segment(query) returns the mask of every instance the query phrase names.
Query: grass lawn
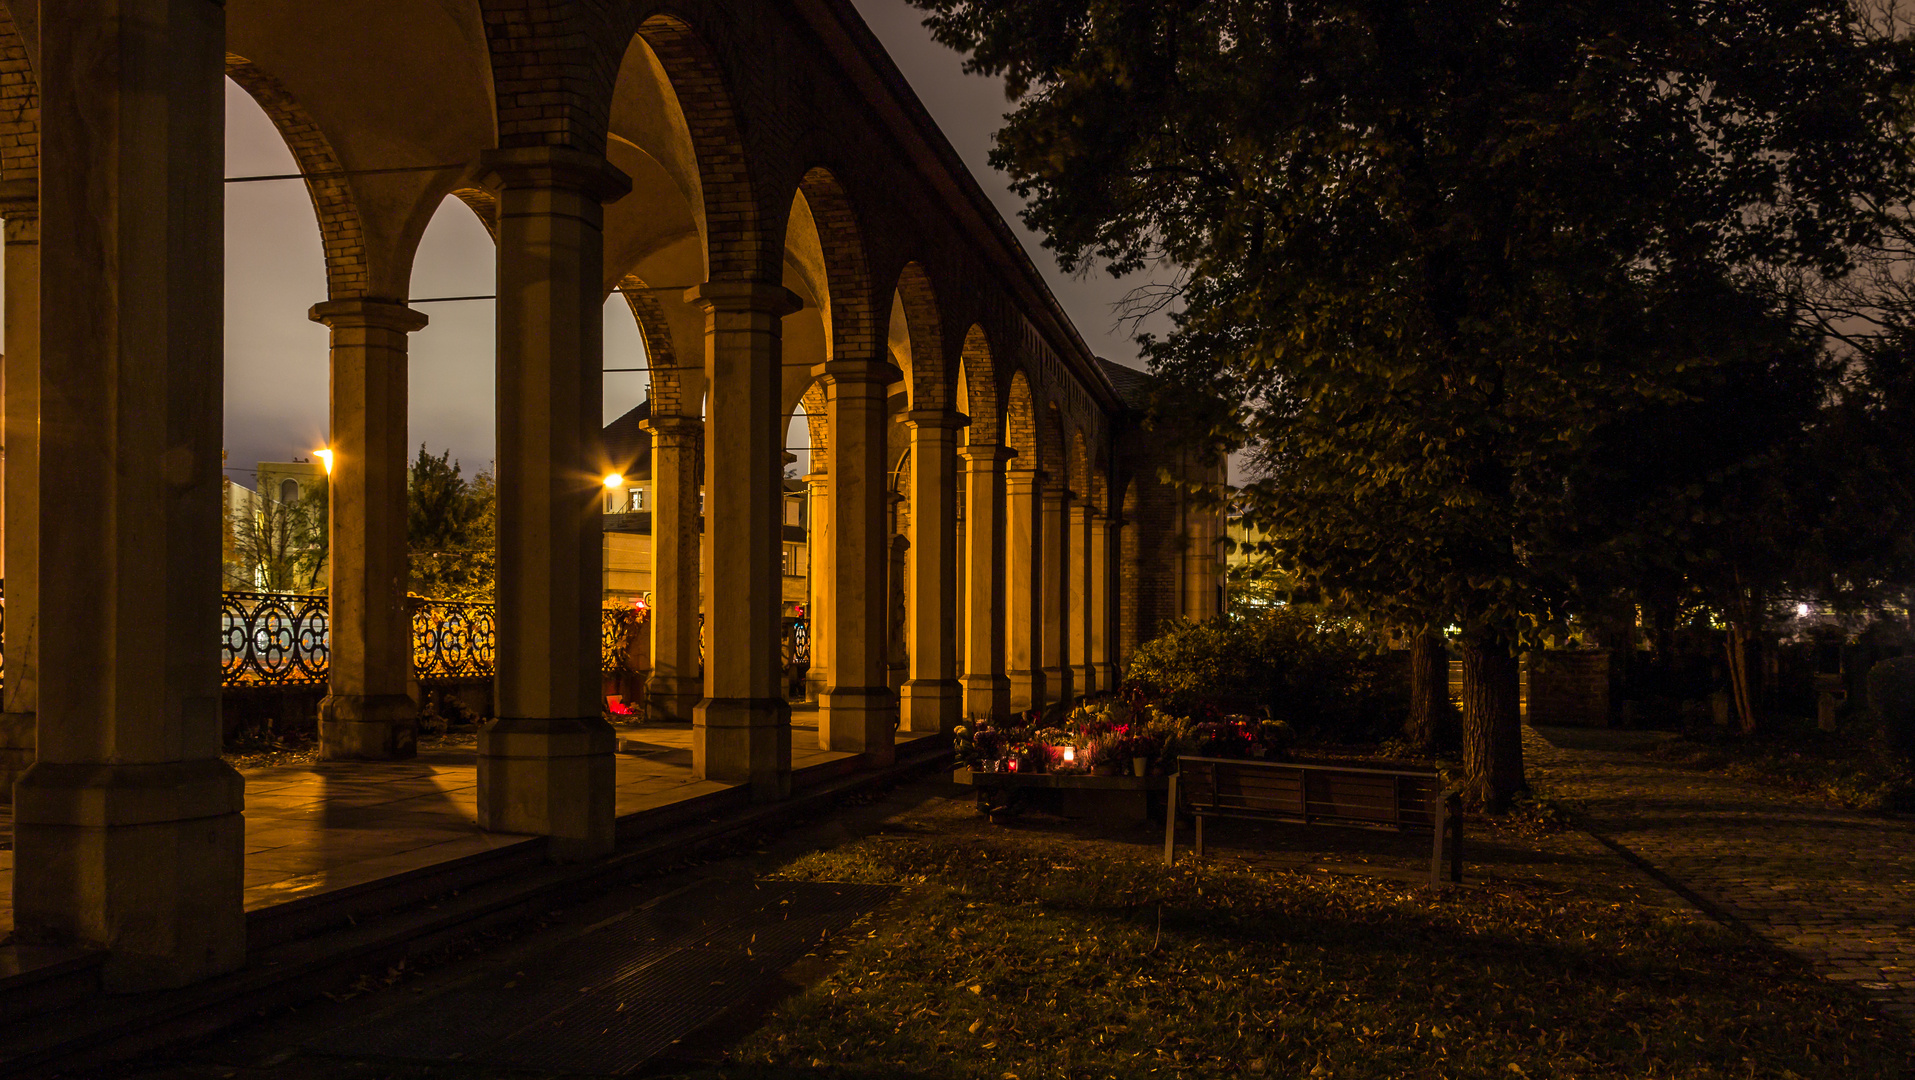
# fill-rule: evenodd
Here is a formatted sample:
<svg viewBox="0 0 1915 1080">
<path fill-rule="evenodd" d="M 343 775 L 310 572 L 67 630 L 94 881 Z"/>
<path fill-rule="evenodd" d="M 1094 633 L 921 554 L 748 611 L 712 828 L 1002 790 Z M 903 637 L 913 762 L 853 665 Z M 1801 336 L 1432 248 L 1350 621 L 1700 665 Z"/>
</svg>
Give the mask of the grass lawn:
<svg viewBox="0 0 1915 1080">
<path fill-rule="evenodd" d="M 1435 895 L 1411 883 L 1425 844 L 1319 828 L 1218 827 L 1214 858 L 1162 867 L 1159 829 L 1102 830 L 1049 817 L 992 827 L 962 800 L 934 798 L 870 835 L 788 863 L 777 875 L 816 880 L 906 883 L 910 889 L 828 958 L 830 965 L 699 1077 L 906 1076 L 1034 1080 L 1039 1077 L 1915 1077 L 1910 1031 L 1752 942 L 1678 906 L 1582 835 L 1473 822 L 1471 884 Z"/>
</svg>

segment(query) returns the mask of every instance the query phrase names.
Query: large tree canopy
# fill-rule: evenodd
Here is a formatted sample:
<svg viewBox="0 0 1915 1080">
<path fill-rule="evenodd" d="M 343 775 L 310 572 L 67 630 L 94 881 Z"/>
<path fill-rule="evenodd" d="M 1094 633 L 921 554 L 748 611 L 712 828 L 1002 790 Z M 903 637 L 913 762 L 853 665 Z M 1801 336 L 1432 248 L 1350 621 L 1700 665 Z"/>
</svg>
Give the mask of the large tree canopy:
<svg viewBox="0 0 1915 1080">
<path fill-rule="evenodd" d="M 1596 580 L 1648 549 L 1623 532 L 1663 529 L 1642 507 L 1690 508 L 1606 481 L 1662 484 L 1652 471 L 1597 465 L 1628 438 L 1631 419 L 1696 405 L 1755 370 L 1770 384 L 1828 371 L 1778 280 L 1839 278 L 1907 183 L 1903 148 L 1895 133 L 1903 50 L 1838 0 L 1377 0 L 917 0 L 941 41 L 970 52 L 973 69 L 1004 75 L 1016 102 L 992 158 L 1029 200 L 1028 218 L 1068 267 L 1089 259 L 1119 273 L 1167 263 L 1177 269 L 1175 333 L 1149 345 L 1154 368 L 1180 387 L 1243 387 L 1209 432 L 1219 445 L 1251 445 L 1261 469 L 1246 493 L 1251 513 L 1301 580 L 1407 627 L 1460 623 L 1483 672 L 1513 681 L 1508 650 L 1556 624 Z M 1514 740 L 1513 717 L 1476 717 L 1471 766 L 1495 802 L 1522 782 L 1483 740 Z M 1771 409 L 1735 448 L 1742 460 L 1792 422 Z M 1514 708 L 1514 687 L 1473 696 L 1486 709 Z"/>
</svg>

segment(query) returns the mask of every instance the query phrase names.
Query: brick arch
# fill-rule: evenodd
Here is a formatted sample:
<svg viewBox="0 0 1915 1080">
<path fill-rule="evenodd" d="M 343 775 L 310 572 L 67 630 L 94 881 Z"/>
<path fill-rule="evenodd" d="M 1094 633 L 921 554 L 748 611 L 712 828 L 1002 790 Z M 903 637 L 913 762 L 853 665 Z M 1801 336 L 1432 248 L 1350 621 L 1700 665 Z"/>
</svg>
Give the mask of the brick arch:
<svg viewBox="0 0 1915 1080">
<path fill-rule="evenodd" d="M 628 42 L 634 33 L 642 37 L 661 63 L 676 97 L 696 155 L 706 230 L 708 280 L 779 280 L 782 262 L 782 222 L 787 206 L 766 206 L 748 154 L 729 84 L 711 48 L 686 19 L 656 13 L 626 31 L 618 40 Z M 612 82 L 607 82 L 607 122 Z"/>
<path fill-rule="evenodd" d="M 271 74 L 245 58 L 229 53 L 226 57 L 226 75 L 250 95 L 275 126 L 303 174 L 319 226 L 326 265 L 329 299 L 361 298 L 369 295 L 370 277 L 364 229 L 356 200 L 342 165 L 325 132 L 283 85 Z"/>
<path fill-rule="evenodd" d="M 945 344 L 937 298 L 929 277 L 917 262 L 909 262 L 900 271 L 893 290 L 902 308 L 911 345 L 912 369 L 906 373 L 908 398 L 912 410 L 943 410 L 953 407 L 954 392 L 945 357 Z"/>
<path fill-rule="evenodd" d="M 1072 491 L 1082 498 L 1088 499 L 1092 498 L 1091 471 L 1087 441 L 1081 428 L 1073 426 L 1070 433 L 1069 484 Z"/>
<path fill-rule="evenodd" d="M 981 325 L 973 324 L 966 333 L 960 352 L 960 369 L 963 379 L 964 395 L 956 404 L 970 419 L 965 436 L 967 444 L 986 446 L 997 444 L 1003 433 L 997 394 L 997 371 L 988 337 Z"/>
<path fill-rule="evenodd" d="M 39 174 L 40 116 L 38 85 L 23 39 L 13 19 L 10 7 L 0 6 L 0 180 L 18 182 L 24 186 L 37 184 Z"/>
<path fill-rule="evenodd" d="M 643 279 L 635 274 L 627 274 L 618 284 L 638 325 L 646 348 L 648 373 L 648 398 L 654 416 L 683 416 L 686 394 L 673 338 L 662 307 Z"/>
<path fill-rule="evenodd" d="M 486 229 L 496 246 L 498 240 L 499 218 L 498 200 L 495 193 L 480 187 L 462 187 L 450 192 L 472 211 Z"/>
<path fill-rule="evenodd" d="M 827 406 L 826 392 L 822 380 L 813 380 L 800 398 L 800 403 L 805 410 L 807 428 L 811 444 L 812 472 L 825 472 L 829 446 L 829 424 L 826 412 Z"/>
<path fill-rule="evenodd" d="M 1049 488 L 1068 488 L 1072 484 L 1074 466 L 1069 452 L 1060 411 L 1055 403 L 1047 401 L 1043 409 L 1037 433 L 1040 455 L 1043 461 Z"/>
<path fill-rule="evenodd" d="M 856 360 L 884 356 L 885 327 L 881 325 L 862 233 L 856 213 L 838 180 L 826 169 L 814 166 L 805 173 L 798 186 L 810 210 L 822 250 L 829 295 L 826 305 L 831 320 L 830 335 L 831 360 Z M 918 340 L 912 337 L 914 356 Z"/>
<path fill-rule="evenodd" d="M 1048 462 L 1040 461 L 1037 411 L 1028 378 L 1022 369 L 1015 369 L 1011 375 L 1004 414 L 1004 429 L 1005 445 L 1017 453 L 1009 463 L 1009 468 L 1019 471 L 1039 470 Z"/>
</svg>

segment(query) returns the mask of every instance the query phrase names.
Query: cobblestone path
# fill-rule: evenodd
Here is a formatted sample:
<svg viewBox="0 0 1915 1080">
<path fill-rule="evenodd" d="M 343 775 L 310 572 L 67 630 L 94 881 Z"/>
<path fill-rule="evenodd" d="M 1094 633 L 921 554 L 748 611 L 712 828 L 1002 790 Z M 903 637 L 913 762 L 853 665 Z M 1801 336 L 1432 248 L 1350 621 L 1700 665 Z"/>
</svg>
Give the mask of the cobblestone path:
<svg viewBox="0 0 1915 1080">
<path fill-rule="evenodd" d="M 1588 748 L 1600 733 L 1552 730 L 1546 734 L 1525 727 L 1525 753 L 1532 783 L 1576 812 L 1581 823 L 1763 937 L 1804 960 L 1825 977 L 1853 985 L 1903 1020 L 1915 1025 L 1915 823 L 1833 810 L 1820 802 L 1721 776 L 1672 768 L 1633 752 Z"/>
</svg>

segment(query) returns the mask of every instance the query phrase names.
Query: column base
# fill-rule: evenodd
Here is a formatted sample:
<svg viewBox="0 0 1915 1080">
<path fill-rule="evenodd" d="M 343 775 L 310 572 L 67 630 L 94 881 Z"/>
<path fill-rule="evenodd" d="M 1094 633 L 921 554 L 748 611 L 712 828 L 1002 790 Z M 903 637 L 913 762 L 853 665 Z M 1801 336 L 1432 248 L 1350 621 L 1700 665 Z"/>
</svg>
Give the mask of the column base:
<svg viewBox="0 0 1915 1080">
<path fill-rule="evenodd" d="M 617 736 L 601 716 L 575 719 L 502 718 L 485 725 L 478 735 L 478 824 L 487 831 L 547 836 L 552 860 L 560 862 L 579 861 L 611 853 L 615 843 L 614 757 Z"/>
<path fill-rule="evenodd" d="M 1010 687 L 1008 680 L 1001 676 L 981 675 L 966 675 L 960 680 L 962 695 L 964 715 L 970 718 L 1007 716 L 1009 712 Z"/>
<path fill-rule="evenodd" d="M 758 802 L 788 799 L 791 789 L 790 708 L 785 699 L 705 698 L 696 705 L 693 733 L 693 771 L 698 779 L 730 783 L 749 783 Z"/>
<path fill-rule="evenodd" d="M 1074 685 L 1079 696 L 1084 696 L 1098 692 L 1104 685 L 1097 679 L 1093 666 L 1088 664 L 1077 665 L 1074 671 Z"/>
<path fill-rule="evenodd" d="M 1045 687 L 1044 673 L 1040 671 L 1028 672 L 1007 672 L 1008 694 L 1008 712 L 1019 713 L 1041 708 Z"/>
<path fill-rule="evenodd" d="M 109 992 L 129 992 L 178 987 L 239 968 L 245 960 L 243 778 L 218 758 L 161 764 L 133 765 L 35 763 L 15 787 L 14 942 L 108 950 L 101 977 Z"/>
<path fill-rule="evenodd" d="M 35 762 L 37 739 L 37 714 L 29 712 L 0 713 L 0 805 L 9 804 L 13 801 L 13 784 Z"/>
<path fill-rule="evenodd" d="M 1071 669 L 1063 667 L 1048 667 L 1044 669 L 1045 689 L 1044 700 L 1046 704 L 1055 703 L 1067 703 L 1075 696 Z"/>
<path fill-rule="evenodd" d="M 319 705 L 319 759 L 324 760 L 389 760 L 410 758 L 416 756 L 418 707 L 415 699 L 403 694 L 375 695 L 347 695 L 329 694 Z"/>
<path fill-rule="evenodd" d="M 822 695 L 819 708 L 820 748 L 827 750 L 865 755 L 874 766 L 887 766 L 895 762 L 895 734 L 899 720 L 897 696 L 887 688 L 834 688 Z"/>
<path fill-rule="evenodd" d="M 807 701 L 815 703 L 820 702 L 828 687 L 828 680 L 823 673 L 817 674 L 808 674 L 805 681 L 805 693 Z M 812 671 L 819 671 L 816 667 Z"/>
<path fill-rule="evenodd" d="M 694 723 L 695 709 L 703 696 L 703 679 L 666 676 L 651 676 L 645 684 L 646 720 L 651 721 L 682 723 Z"/>
<path fill-rule="evenodd" d="M 958 680 L 910 680 L 900 688 L 900 730 L 916 734 L 929 733 L 950 733 L 962 716 L 963 692 Z"/>
</svg>

